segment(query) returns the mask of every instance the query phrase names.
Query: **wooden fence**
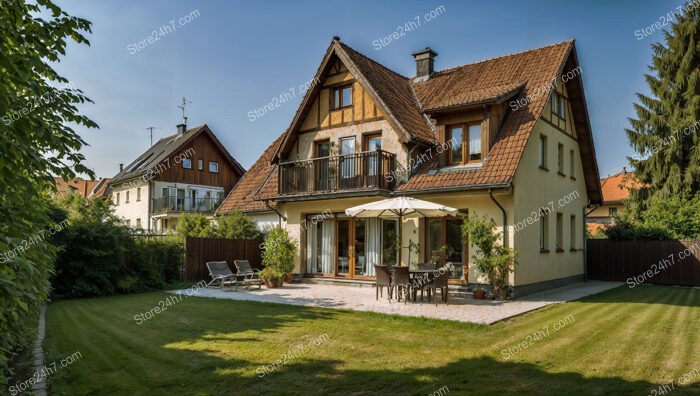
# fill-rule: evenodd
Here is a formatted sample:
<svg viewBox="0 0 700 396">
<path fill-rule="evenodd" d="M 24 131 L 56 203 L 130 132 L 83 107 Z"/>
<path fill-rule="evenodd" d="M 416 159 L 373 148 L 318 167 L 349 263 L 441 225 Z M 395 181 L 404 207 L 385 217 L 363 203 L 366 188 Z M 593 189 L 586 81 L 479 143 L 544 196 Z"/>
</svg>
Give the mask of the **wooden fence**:
<svg viewBox="0 0 700 396">
<path fill-rule="evenodd" d="M 235 271 L 234 260 L 248 260 L 253 268 L 262 269 L 260 244 L 263 242 L 259 240 L 227 239 L 199 238 L 188 237 L 185 240 L 185 267 L 183 278 L 188 281 L 209 280 L 209 275 L 206 266 L 206 262 L 213 261 L 226 261 L 234 272 Z"/>
<path fill-rule="evenodd" d="M 700 240 L 670 241 L 612 241 L 605 239 L 587 240 L 587 271 L 589 279 L 627 282 L 629 285 L 642 283 L 672 285 L 700 286 Z"/>
</svg>

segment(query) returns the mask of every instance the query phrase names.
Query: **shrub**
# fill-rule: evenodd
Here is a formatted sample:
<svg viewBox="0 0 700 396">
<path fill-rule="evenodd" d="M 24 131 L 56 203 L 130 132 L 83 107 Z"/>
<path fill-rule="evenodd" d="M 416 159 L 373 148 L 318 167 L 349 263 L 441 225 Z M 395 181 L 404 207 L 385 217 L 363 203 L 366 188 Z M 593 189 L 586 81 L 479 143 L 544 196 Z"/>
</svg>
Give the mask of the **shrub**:
<svg viewBox="0 0 700 396">
<path fill-rule="evenodd" d="M 293 264 L 293 260 L 297 247 L 297 242 L 291 239 L 286 230 L 280 227 L 277 227 L 272 229 L 266 238 L 263 244 L 262 263 L 266 268 L 261 272 L 261 276 L 268 277 L 267 279 L 278 278 L 282 278 L 288 273 L 292 272 L 294 268 Z"/>
<path fill-rule="evenodd" d="M 130 229 L 122 225 L 113 214 L 110 205 L 98 198 L 90 200 L 74 196 L 62 202 L 68 214 L 70 225 L 62 232 L 55 235 L 54 242 L 60 249 L 56 259 L 56 272 L 53 283 L 55 293 L 71 297 L 97 296 L 145 291 L 160 288 L 179 279 L 183 249 L 181 240 L 173 236 L 160 237 L 150 236 L 133 236 Z"/>
<path fill-rule="evenodd" d="M 497 243 L 503 234 L 494 232 L 496 226 L 494 220 L 485 216 L 481 217 L 475 215 L 469 216 L 464 214 L 463 219 L 462 231 L 463 237 L 476 246 L 477 254 L 472 256 L 479 271 L 487 277 L 496 296 L 501 299 L 505 298 L 508 286 L 509 276 L 512 271 L 515 263 L 516 251 L 512 249 L 505 247 Z"/>
<path fill-rule="evenodd" d="M 214 224 L 205 215 L 199 214 L 185 214 L 179 218 L 176 232 L 183 238 L 187 236 L 194 237 L 216 237 L 216 229 Z"/>
</svg>

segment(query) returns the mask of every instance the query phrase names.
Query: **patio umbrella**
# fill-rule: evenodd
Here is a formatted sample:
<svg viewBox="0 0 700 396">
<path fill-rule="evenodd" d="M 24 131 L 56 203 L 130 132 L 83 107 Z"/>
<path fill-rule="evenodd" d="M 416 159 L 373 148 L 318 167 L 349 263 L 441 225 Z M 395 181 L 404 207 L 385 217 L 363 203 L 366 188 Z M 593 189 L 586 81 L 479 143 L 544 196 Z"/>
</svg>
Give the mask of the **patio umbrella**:
<svg viewBox="0 0 700 396">
<path fill-rule="evenodd" d="M 409 197 L 402 196 L 360 205 L 346 209 L 345 212 L 348 216 L 358 217 L 392 218 L 398 216 L 399 220 L 399 233 L 398 231 L 400 246 L 402 241 L 402 219 L 405 217 L 409 218 L 422 217 L 441 217 L 450 215 L 454 216 L 458 214 L 458 210 L 451 207 Z M 401 247 L 399 250 L 399 265 L 401 261 Z"/>
</svg>

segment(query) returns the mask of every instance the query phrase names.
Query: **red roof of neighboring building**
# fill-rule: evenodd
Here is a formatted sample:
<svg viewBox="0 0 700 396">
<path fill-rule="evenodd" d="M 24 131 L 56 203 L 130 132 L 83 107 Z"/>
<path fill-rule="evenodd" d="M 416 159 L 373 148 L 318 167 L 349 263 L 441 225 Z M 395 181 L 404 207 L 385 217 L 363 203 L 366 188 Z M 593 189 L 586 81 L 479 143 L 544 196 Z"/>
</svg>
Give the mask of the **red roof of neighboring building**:
<svg viewBox="0 0 700 396">
<path fill-rule="evenodd" d="M 623 169 L 623 171 L 614 175 L 601 180 L 601 184 L 604 203 L 611 203 L 623 201 L 629 198 L 629 189 L 637 189 L 642 185 L 636 178 L 634 172 L 629 172 Z"/>
<path fill-rule="evenodd" d="M 61 178 L 56 177 L 54 178 L 58 192 L 58 197 L 63 198 L 70 193 L 75 193 L 85 198 L 93 196 L 105 197 L 107 194 L 107 184 L 112 179 L 106 178 L 98 180 L 85 180 L 81 178 L 76 178 L 69 181 L 65 181 Z"/>
</svg>

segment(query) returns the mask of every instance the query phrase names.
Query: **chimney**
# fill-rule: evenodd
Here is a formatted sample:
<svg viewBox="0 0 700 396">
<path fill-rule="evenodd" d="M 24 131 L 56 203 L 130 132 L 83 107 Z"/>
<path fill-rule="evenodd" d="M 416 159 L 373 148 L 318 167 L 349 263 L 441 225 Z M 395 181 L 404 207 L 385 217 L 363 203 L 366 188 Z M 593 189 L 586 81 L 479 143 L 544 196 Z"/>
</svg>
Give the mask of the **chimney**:
<svg viewBox="0 0 700 396">
<path fill-rule="evenodd" d="M 625 176 L 627 175 L 627 172 L 626 167 L 623 167 L 623 170 L 622 175 Z"/>
<path fill-rule="evenodd" d="M 419 51 L 412 53 L 413 56 L 416 62 L 416 79 L 426 80 L 433 74 L 434 70 L 434 59 L 438 54 L 434 51 L 428 47 L 426 47 L 425 50 Z"/>
<path fill-rule="evenodd" d="M 187 117 L 183 117 L 183 121 L 182 123 L 177 125 L 177 133 L 178 137 L 179 137 L 183 136 L 186 132 L 187 128 Z"/>
<path fill-rule="evenodd" d="M 122 172 L 123 170 L 123 168 L 124 164 L 122 163 L 120 163 L 119 166 L 119 171 Z"/>
</svg>

